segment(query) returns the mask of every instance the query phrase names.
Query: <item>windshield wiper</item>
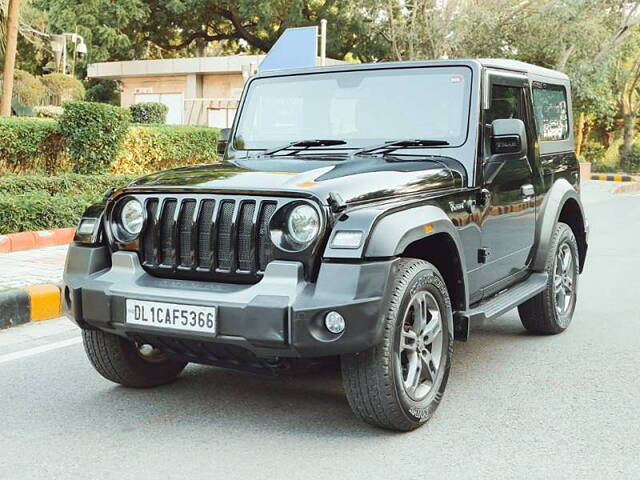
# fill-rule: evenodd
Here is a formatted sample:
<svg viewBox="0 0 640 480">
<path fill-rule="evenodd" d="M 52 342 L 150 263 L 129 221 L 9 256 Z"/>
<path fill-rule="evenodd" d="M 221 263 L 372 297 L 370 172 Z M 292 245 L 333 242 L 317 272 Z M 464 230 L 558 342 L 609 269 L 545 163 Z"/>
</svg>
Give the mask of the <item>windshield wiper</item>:
<svg viewBox="0 0 640 480">
<path fill-rule="evenodd" d="M 408 148 L 419 148 L 432 147 L 445 146 L 449 145 L 449 142 L 442 140 L 420 139 L 410 139 L 406 140 L 401 140 L 385 142 L 385 143 L 369 147 L 363 148 L 351 154 L 354 155 L 362 155 L 379 153 L 385 155 L 396 150 Z"/>
<path fill-rule="evenodd" d="M 317 147 L 345 145 L 347 142 L 343 140 L 329 139 L 313 139 L 309 140 L 295 141 L 261 153 L 264 156 L 272 155 L 279 152 L 287 150 L 291 150 L 291 153 L 286 155 L 290 155 L 301 150 L 305 150 L 310 148 Z"/>
</svg>

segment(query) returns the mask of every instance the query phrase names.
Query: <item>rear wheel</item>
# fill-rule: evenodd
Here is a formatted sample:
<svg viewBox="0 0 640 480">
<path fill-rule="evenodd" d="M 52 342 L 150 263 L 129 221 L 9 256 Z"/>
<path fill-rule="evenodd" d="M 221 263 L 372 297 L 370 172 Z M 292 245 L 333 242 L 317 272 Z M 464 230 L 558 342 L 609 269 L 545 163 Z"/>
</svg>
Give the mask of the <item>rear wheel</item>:
<svg viewBox="0 0 640 480">
<path fill-rule="evenodd" d="M 343 382 L 349 403 L 355 414 L 366 422 L 375 426 L 396 430 L 407 431 L 419 427 L 432 417 L 443 396 L 451 364 L 453 345 L 453 334 L 449 327 L 452 319 L 451 305 L 446 286 L 440 274 L 434 266 L 422 260 L 402 259 L 393 280 L 391 299 L 384 320 L 384 335 L 382 343 L 360 353 L 342 356 Z"/>
<path fill-rule="evenodd" d="M 563 223 L 558 223 L 555 228 L 545 265 L 545 270 L 548 275 L 548 282 L 544 291 L 518 307 L 519 314 L 524 327 L 532 333 L 543 334 L 555 334 L 563 332 L 570 325 L 576 305 L 579 270 L 579 256 L 577 243 L 574 235 L 570 227 Z"/>
<path fill-rule="evenodd" d="M 105 378 L 111 381 L 128 387 L 145 388 L 162 385 L 173 381 L 185 367 L 187 363 L 169 358 L 165 353 L 147 344 L 138 344 L 116 335 L 97 330 L 83 330 L 82 333 L 85 350 L 89 359 L 97 371 Z"/>
</svg>

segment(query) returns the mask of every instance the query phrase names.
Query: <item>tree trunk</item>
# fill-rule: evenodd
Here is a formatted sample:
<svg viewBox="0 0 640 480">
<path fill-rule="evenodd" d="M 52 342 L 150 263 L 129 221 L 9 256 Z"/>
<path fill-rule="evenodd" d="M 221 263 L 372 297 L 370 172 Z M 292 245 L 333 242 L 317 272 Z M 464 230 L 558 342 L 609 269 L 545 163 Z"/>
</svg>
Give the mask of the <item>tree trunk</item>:
<svg viewBox="0 0 640 480">
<path fill-rule="evenodd" d="M 576 155 L 579 159 L 581 155 L 582 146 L 584 138 L 585 114 L 581 111 L 579 115 L 578 120 L 576 131 L 575 141 L 576 147 Z"/>
<path fill-rule="evenodd" d="M 623 116 L 624 126 L 623 133 L 623 142 L 622 157 L 624 157 L 631 153 L 634 142 L 634 115 L 629 112 L 625 112 Z"/>
<path fill-rule="evenodd" d="M 17 45 L 19 6 L 19 0 L 9 0 L 7 21 L 6 42 L 3 75 L 2 96 L 0 100 L 0 116 L 11 116 L 11 103 L 13 92 L 13 83 Z"/>
</svg>

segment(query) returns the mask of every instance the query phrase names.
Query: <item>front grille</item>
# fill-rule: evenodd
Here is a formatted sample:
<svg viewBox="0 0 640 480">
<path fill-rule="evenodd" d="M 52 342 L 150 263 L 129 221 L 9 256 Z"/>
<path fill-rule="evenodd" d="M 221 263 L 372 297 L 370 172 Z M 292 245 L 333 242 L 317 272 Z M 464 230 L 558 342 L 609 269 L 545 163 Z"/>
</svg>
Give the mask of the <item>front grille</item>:
<svg viewBox="0 0 640 480">
<path fill-rule="evenodd" d="M 174 197 L 149 197 L 145 199 L 147 222 L 140 239 L 139 252 L 143 266 L 149 273 L 176 278 L 201 278 L 213 280 L 251 282 L 258 281 L 272 257 L 272 245 L 269 238 L 269 222 L 277 207 L 277 200 L 271 199 L 212 197 L 202 198 L 181 195 Z"/>
</svg>

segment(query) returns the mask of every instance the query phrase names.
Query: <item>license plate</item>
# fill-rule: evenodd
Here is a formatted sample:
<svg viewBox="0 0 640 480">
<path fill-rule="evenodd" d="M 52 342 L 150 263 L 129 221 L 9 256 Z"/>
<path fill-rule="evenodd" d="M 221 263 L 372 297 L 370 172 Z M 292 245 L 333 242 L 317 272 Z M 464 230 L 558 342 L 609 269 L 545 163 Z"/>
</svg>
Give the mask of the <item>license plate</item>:
<svg viewBox="0 0 640 480">
<path fill-rule="evenodd" d="M 181 330 L 212 334 L 216 334 L 216 311 L 215 307 L 208 307 L 168 303 L 144 301 L 129 299 L 126 300 L 126 324 Z"/>
</svg>

